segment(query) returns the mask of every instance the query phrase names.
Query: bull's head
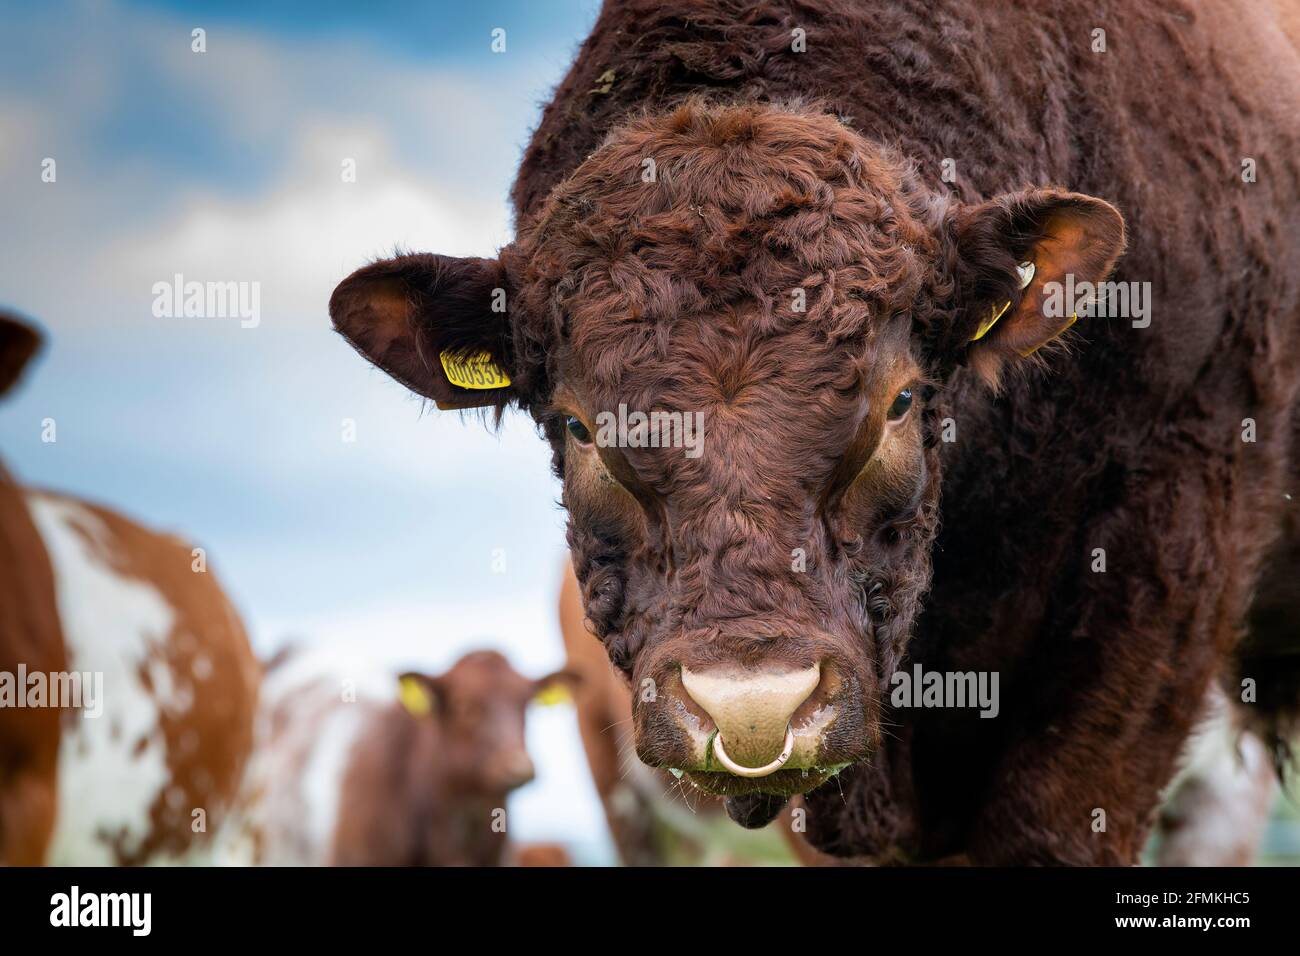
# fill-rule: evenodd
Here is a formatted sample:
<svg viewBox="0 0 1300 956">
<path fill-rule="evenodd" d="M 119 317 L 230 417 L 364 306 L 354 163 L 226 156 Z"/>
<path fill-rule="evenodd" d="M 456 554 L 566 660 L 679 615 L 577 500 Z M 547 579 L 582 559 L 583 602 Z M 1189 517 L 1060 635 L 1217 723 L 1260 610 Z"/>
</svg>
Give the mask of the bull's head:
<svg viewBox="0 0 1300 956">
<path fill-rule="evenodd" d="M 930 185 L 906 162 L 824 114 L 770 107 L 688 105 L 625 125 L 561 184 L 495 261 L 411 254 L 368 266 L 341 283 L 330 302 L 335 327 L 372 362 L 443 407 L 519 405 L 534 416 L 551 444 L 569 515 L 569 540 L 589 619 L 615 665 L 632 681 L 638 753 L 649 764 L 677 770 L 710 792 L 787 794 L 812 788 L 879 746 L 883 692 L 904 653 L 928 580 L 938 512 L 940 459 L 935 407 L 964 368 L 994 389 L 1009 367 L 1056 338 L 1073 320 L 1043 308 L 1048 282 L 1103 280 L 1125 245 L 1122 217 L 1104 201 L 1054 188 L 1033 188 L 967 204 Z M 482 354 L 509 377 L 508 385 L 487 366 L 443 361 Z"/>
</svg>

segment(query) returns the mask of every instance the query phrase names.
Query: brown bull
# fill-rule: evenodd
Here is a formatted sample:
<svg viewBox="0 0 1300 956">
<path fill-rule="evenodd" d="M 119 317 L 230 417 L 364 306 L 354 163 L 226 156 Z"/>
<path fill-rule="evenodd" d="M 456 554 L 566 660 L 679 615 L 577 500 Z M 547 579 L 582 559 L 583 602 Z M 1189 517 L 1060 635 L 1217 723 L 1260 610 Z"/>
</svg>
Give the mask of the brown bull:
<svg viewBox="0 0 1300 956">
<path fill-rule="evenodd" d="M 1294 597 L 1300 370 L 1300 131 L 1296 16 L 1266 2 L 1046 2 L 1021 6 L 965 0 L 821 0 L 812 3 L 609 0 L 532 138 L 514 191 L 517 237 L 492 260 L 414 254 L 372 264 L 342 282 L 330 303 L 335 327 L 368 359 L 442 407 L 524 408 L 552 443 L 585 610 L 612 661 L 631 680 L 636 751 L 647 764 L 679 771 L 750 826 L 772 819 L 790 794 L 805 792 L 811 841 L 833 854 L 897 861 L 1132 863 L 1187 740 L 1220 682 L 1276 746 L 1296 704 Z"/>
</svg>

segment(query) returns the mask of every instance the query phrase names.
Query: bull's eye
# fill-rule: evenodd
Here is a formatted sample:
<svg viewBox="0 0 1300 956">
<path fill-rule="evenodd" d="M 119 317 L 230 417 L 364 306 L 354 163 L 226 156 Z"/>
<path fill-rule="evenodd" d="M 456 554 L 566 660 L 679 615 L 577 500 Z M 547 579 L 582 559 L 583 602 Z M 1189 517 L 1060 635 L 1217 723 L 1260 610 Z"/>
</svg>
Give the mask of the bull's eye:
<svg viewBox="0 0 1300 956">
<path fill-rule="evenodd" d="M 891 420 L 898 420 L 905 416 L 908 411 L 911 407 L 913 398 L 911 389 L 907 388 L 899 392 L 890 407 L 887 413 L 887 417 Z"/>
<path fill-rule="evenodd" d="M 575 416 L 568 416 L 566 420 L 566 427 L 570 434 L 581 444 L 586 445 L 591 443 L 592 437 L 589 430 L 582 421 Z"/>
</svg>

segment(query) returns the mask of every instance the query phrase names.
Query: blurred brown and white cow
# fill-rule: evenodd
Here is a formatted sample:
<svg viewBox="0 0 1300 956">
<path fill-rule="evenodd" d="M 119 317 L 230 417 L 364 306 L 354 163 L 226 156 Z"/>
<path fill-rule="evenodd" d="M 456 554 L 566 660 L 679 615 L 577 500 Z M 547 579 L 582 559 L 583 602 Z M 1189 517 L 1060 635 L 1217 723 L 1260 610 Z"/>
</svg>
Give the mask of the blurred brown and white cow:
<svg viewBox="0 0 1300 956">
<path fill-rule="evenodd" d="M 0 864 L 133 864 L 201 859 L 237 788 L 252 739 L 259 672 L 239 618 L 210 571 L 201 573 L 189 544 L 144 529 L 112 511 L 73 498 L 22 488 L 0 467 Z M 10 389 L 40 344 L 39 334 L 24 323 L 0 314 L 0 394 Z"/>
<path fill-rule="evenodd" d="M 403 674 L 395 700 L 355 695 L 338 681 L 308 672 L 306 676 L 288 660 L 270 665 L 259 725 L 257 755 L 248 776 L 239 820 L 225 844 L 228 862 L 279 865 L 397 866 L 402 865 L 502 865 L 511 861 L 504 814 L 508 793 L 534 779 L 534 767 L 525 746 L 525 712 L 531 700 L 554 683 L 570 680 L 566 672 L 535 680 L 522 677 L 499 652 L 481 651 L 468 654 L 442 675 Z"/>
</svg>

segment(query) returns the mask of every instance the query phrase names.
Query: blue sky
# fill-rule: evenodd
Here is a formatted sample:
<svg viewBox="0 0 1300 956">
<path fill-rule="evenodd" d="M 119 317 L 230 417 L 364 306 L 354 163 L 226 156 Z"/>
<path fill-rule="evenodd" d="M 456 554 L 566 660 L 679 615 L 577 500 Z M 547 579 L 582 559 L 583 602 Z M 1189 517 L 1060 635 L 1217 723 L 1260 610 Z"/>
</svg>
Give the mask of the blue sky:
<svg viewBox="0 0 1300 956">
<path fill-rule="evenodd" d="M 545 445 L 518 415 L 496 436 L 474 422 L 431 410 L 361 361 L 330 330 L 326 307 L 332 287 L 354 268 L 399 246 L 459 255 L 491 255 L 511 237 L 507 195 L 522 147 L 597 10 L 594 0 L 473 4 L 4 3 L 0 59 L 0 303 L 32 318 L 47 331 L 47 348 L 17 393 L 0 406 L 0 455 L 23 481 L 89 497 L 203 545 L 263 652 L 291 638 L 310 644 L 337 667 L 445 666 L 469 646 L 504 647 L 522 671 L 541 674 L 562 660 L 553 602 L 563 555 L 563 519 Z M 558 785 L 580 759 L 570 715 L 547 713 L 536 719 L 543 780 L 521 804 L 536 836 L 558 828 L 598 853 L 599 835 L 579 820 L 599 814 L 590 798 Z M 236 318 L 155 318 L 152 286 L 179 273 L 188 280 L 259 283 L 261 324 L 244 329 Z M 491 52 L 491 30 L 506 29 L 506 53 Z M 191 52 L 191 30 L 206 30 L 207 52 Z M 356 183 L 342 182 L 343 160 L 356 160 Z M 57 442 L 40 441 L 45 419 L 56 421 Z M 42 162 L 55 159 L 57 179 L 42 183 Z M 355 422 L 356 441 L 343 441 L 344 421 Z"/>
</svg>

